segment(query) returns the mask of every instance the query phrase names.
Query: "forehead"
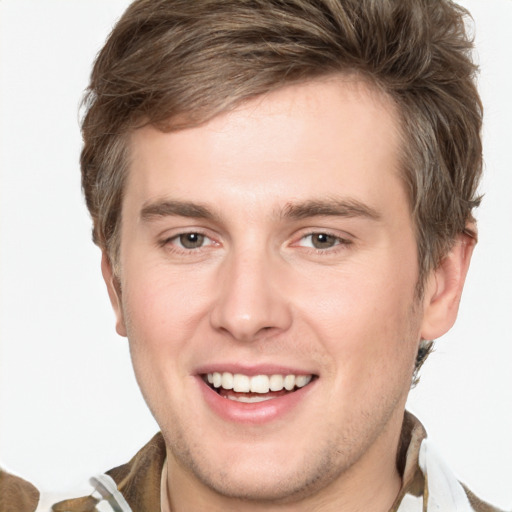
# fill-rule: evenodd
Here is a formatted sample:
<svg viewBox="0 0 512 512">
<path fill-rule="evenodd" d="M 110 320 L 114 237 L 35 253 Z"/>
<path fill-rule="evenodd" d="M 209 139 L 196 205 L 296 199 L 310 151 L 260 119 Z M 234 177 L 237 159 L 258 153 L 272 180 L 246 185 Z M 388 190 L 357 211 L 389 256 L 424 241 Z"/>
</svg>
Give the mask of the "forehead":
<svg viewBox="0 0 512 512">
<path fill-rule="evenodd" d="M 131 161 L 127 190 L 140 205 L 167 195 L 175 198 L 207 202 L 220 192 L 226 201 L 232 198 L 240 202 L 257 197 L 273 197 L 278 207 L 291 200 L 305 200 L 328 194 L 342 195 L 348 190 L 355 200 L 384 191 L 387 186 L 396 186 L 400 173 L 398 166 L 400 139 L 398 116 L 392 100 L 383 93 L 354 77 L 337 76 L 286 87 L 249 101 L 201 126 L 168 133 L 149 126 L 138 130 L 131 135 Z M 223 208 L 217 197 L 217 208 Z"/>
</svg>

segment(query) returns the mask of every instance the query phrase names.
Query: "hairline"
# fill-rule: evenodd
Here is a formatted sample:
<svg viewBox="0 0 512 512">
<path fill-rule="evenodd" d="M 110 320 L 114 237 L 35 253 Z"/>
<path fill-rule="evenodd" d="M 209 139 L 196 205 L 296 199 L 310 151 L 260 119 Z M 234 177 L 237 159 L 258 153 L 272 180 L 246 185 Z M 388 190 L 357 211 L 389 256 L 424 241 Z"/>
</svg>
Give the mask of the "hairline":
<svg viewBox="0 0 512 512">
<path fill-rule="evenodd" d="M 406 194 L 415 235 L 419 273 L 417 288 L 418 293 L 421 299 L 424 284 L 430 271 L 437 267 L 437 261 L 431 267 L 425 270 L 423 260 L 426 256 L 420 252 L 420 236 L 418 221 L 415 211 L 417 199 L 413 198 L 415 192 L 410 185 L 412 171 L 407 164 L 411 154 L 418 152 L 413 143 L 412 137 L 407 135 L 404 129 L 407 115 L 405 107 L 390 90 L 371 74 L 350 68 L 343 70 L 328 72 L 321 72 L 314 76 L 279 84 L 262 93 L 236 99 L 220 109 L 213 109 L 196 121 L 194 117 L 200 111 L 191 110 L 186 113 L 170 117 L 163 123 L 141 118 L 134 119 L 131 125 L 121 132 L 118 140 L 123 145 L 121 158 L 123 162 L 122 179 L 120 190 L 120 202 L 116 225 L 113 234 L 108 241 L 104 240 L 103 244 L 113 268 L 119 270 L 119 259 L 120 255 L 122 214 L 126 184 L 132 163 L 131 159 L 132 135 L 139 129 L 150 126 L 164 133 L 175 132 L 201 126 L 216 118 L 242 107 L 253 100 L 261 99 L 275 91 L 294 86 L 298 86 L 313 82 L 318 82 L 338 79 L 342 77 L 350 80 L 355 84 L 364 85 L 371 94 L 376 94 L 382 99 L 381 104 L 390 110 L 397 132 L 398 145 L 397 150 L 397 173 Z"/>
</svg>

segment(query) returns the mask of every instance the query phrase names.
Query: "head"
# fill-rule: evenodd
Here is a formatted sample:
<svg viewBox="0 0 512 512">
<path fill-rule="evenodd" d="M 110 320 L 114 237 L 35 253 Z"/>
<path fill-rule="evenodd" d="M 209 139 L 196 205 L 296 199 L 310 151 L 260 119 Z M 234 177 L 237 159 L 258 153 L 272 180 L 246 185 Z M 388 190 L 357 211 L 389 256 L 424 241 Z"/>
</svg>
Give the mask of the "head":
<svg viewBox="0 0 512 512">
<path fill-rule="evenodd" d="M 93 239 L 108 255 L 114 270 L 118 271 L 121 206 L 129 159 L 129 134 L 138 127 L 149 123 L 165 131 L 198 125 L 252 98 L 291 84 L 333 74 L 355 74 L 386 93 L 398 108 L 402 135 L 401 172 L 408 195 L 416 232 L 419 265 L 418 296 L 422 294 L 425 278 L 451 246 L 457 234 L 466 231 L 475 237 L 472 211 L 479 203 L 477 188 L 482 166 L 481 129 L 482 107 L 475 83 L 476 68 L 471 59 L 472 43 L 466 32 L 467 11 L 450 1 L 428 2 L 423 0 L 393 1 L 355 1 L 313 3 L 308 1 L 246 3 L 234 1 L 213 2 L 164 1 L 157 3 L 143 0 L 134 2 L 119 21 L 96 61 L 85 101 L 86 114 L 83 120 L 82 182 L 88 208 L 93 220 Z M 430 351 L 428 343 L 422 345 L 418 358 L 418 369 Z"/>
<path fill-rule="evenodd" d="M 176 134 L 187 148 L 187 133 L 201 138 L 213 125 L 219 133 L 232 132 L 225 120 L 247 121 L 247 108 L 263 109 L 271 120 L 275 112 L 286 112 L 294 104 L 288 91 L 301 90 L 295 101 L 303 106 L 311 124 L 325 106 L 312 100 L 308 88 L 323 83 L 321 97 L 335 101 L 333 90 L 336 84 L 352 84 L 344 105 L 357 116 L 357 98 L 371 110 L 374 98 L 393 121 L 392 127 L 397 173 L 407 208 L 415 250 L 414 300 L 410 299 L 412 311 L 419 308 L 431 275 L 440 266 L 460 235 L 470 233 L 473 223 L 472 210 L 478 203 L 476 190 L 481 170 L 481 106 L 474 82 L 475 67 L 470 56 L 472 45 L 465 32 L 465 11 L 451 2 L 418 0 L 275 1 L 244 2 L 238 0 L 172 1 L 138 0 L 131 5 L 118 23 L 96 60 L 86 101 L 86 112 L 83 122 L 84 146 L 81 159 L 84 192 L 94 222 L 93 237 L 104 253 L 121 295 L 123 279 L 122 228 L 127 186 L 135 166 L 141 172 L 141 145 L 149 147 L 161 136 Z M 414 338 L 419 329 L 415 313 L 408 317 L 404 306 L 402 328 Z M 214 313 L 223 333 L 237 331 L 219 312 Z M 424 358 L 425 346 L 416 347 L 418 368 Z M 136 313 L 132 311 L 131 333 L 137 333 Z M 162 149 L 160 143 L 155 142 L 155 155 Z M 385 421 L 384 413 L 374 421 Z"/>
<path fill-rule="evenodd" d="M 164 131 L 196 126 L 250 99 L 288 85 L 332 74 L 357 75 L 390 96 L 400 115 L 402 138 L 402 171 L 416 228 L 420 269 L 420 289 L 424 278 L 451 246 L 457 233 L 467 230 L 472 221 L 472 210 L 479 202 L 476 191 L 482 167 L 480 134 L 482 107 L 474 81 L 476 68 L 471 59 L 472 44 L 466 34 L 467 13 L 451 1 L 429 2 L 424 0 L 388 1 L 359 0 L 314 2 L 298 0 L 284 3 L 271 1 L 252 4 L 235 1 L 140 1 L 133 2 L 118 23 L 96 61 L 85 102 L 86 114 L 83 120 L 84 146 L 81 159 L 84 193 L 94 223 L 93 240 L 107 252 L 115 268 L 118 261 L 121 206 L 129 159 L 128 135 L 136 128 L 146 124 L 153 125 Z"/>
</svg>

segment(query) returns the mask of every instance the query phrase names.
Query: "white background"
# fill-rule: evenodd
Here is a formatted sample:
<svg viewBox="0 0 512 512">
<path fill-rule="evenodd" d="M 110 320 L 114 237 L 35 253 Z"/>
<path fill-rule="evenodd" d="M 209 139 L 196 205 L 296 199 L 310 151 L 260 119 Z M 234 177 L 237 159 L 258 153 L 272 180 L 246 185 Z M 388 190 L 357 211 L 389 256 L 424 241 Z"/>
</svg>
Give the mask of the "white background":
<svg viewBox="0 0 512 512">
<path fill-rule="evenodd" d="M 145 407 L 132 374 L 126 341 L 114 333 L 114 320 L 100 274 L 100 252 L 90 241 L 90 222 L 81 196 L 78 161 L 81 141 L 78 124 L 78 104 L 87 82 L 92 61 L 127 0 L 0 0 L 0 343 L 0 464 L 48 491 L 86 491 L 88 477 L 128 460 L 158 429 Z M 509 36 L 512 24 L 512 0 L 466 0 L 476 22 L 476 37 L 481 71 L 480 87 L 487 114 L 484 132 L 486 175 L 481 188 L 486 196 L 478 214 L 480 239 L 469 275 L 457 325 L 437 343 L 437 349 L 424 368 L 420 385 L 411 394 L 409 408 L 422 419 L 433 441 L 460 478 L 478 494 L 504 508 L 512 508 L 512 333 L 512 139 L 510 125 L 512 118 L 512 44 Z"/>
</svg>

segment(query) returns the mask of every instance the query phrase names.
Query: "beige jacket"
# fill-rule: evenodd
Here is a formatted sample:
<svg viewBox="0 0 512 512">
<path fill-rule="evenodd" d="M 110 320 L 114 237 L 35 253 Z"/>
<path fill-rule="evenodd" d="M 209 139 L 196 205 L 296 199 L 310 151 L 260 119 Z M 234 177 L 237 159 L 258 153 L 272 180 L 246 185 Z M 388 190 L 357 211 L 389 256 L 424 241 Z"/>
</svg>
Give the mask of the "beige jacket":
<svg viewBox="0 0 512 512">
<path fill-rule="evenodd" d="M 160 512 L 160 486 L 162 470 L 166 455 L 165 443 L 161 434 L 157 434 L 127 463 L 111 470 L 106 473 L 105 481 L 112 483 L 111 493 L 100 484 L 101 495 L 97 492 L 88 496 L 62 501 L 52 506 L 53 512 L 101 512 L 102 510 L 142 512 Z M 433 502 L 429 492 L 428 474 L 422 462 L 422 444 L 426 437 L 425 430 L 419 421 L 411 414 L 406 412 L 403 425 L 400 445 L 397 460 L 397 466 L 402 477 L 402 488 L 390 512 L 428 511 L 433 510 L 448 512 L 460 509 L 447 505 L 438 505 L 447 501 Z M 35 512 L 39 501 L 39 493 L 34 486 L 19 478 L 0 471 L 0 512 Z M 500 512 L 479 499 L 465 487 L 457 483 L 465 504 L 461 509 L 477 512 Z"/>
</svg>

